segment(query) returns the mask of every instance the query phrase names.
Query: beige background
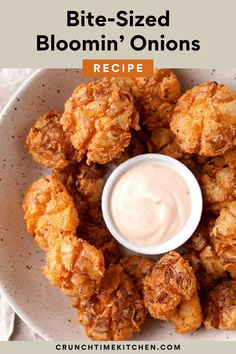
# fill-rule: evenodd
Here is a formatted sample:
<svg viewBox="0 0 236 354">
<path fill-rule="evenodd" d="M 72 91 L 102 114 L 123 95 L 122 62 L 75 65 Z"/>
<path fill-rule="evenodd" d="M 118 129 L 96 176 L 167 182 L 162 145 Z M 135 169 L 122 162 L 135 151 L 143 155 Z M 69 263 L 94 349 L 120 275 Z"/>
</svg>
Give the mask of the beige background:
<svg viewBox="0 0 236 354">
<path fill-rule="evenodd" d="M 235 31 L 234 26 L 235 22 L 236 4 L 235 0 L 220 1 L 208 0 L 191 1 L 187 0 L 148 0 L 144 1 L 132 0 L 109 1 L 105 0 L 96 1 L 92 0 L 71 0 L 67 1 L 49 0 L 34 1 L 28 0 L 15 1 L 9 0 L 1 4 L 0 21 L 0 40 L 1 46 L 0 67 L 80 67 L 83 58 L 154 58 L 156 66 L 197 68 L 210 67 L 234 67 L 236 61 L 235 38 Z M 81 10 L 92 11 L 96 15 L 102 15 L 115 16 L 116 10 L 128 10 L 133 9 L 137 14 L 152 15 L 162 14 L 165 9 L 170 9 L 170 27 L 142 27 L 138 28 L 118 27 L 111 23 L 104 27 L 72 27 L 66 28 L 66 10 Z M 55 33 L 58 38 L 71 39 L 95 38 L 104 33 L 109 38 L 118 38 L 121 33 L 127 38 L 122 44 L 119 52 L 92 52 L 88 53 L 67 51 L 63 52 L 36 52 L 36 34 L 48 34 Z M 158 38 L 161 33 L 170 38 L 177 39 L 200 39 L 202 49 L 198 52 L 149 52 L 145 50 L 141 52 L 137 52 L 130 49 L 129 40 L 134 34 L 142 34 L 148 38 L 153 39 Z"/>
</svg>

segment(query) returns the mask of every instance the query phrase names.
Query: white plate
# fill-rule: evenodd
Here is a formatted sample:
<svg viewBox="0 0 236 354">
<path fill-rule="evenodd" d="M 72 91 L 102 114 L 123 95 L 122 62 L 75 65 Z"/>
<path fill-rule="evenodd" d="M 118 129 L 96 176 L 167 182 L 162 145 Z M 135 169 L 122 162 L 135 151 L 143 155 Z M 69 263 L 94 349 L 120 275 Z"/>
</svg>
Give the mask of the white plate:
<svg viewBox="0 0 236 354">
<path fill-rule="evenodd" d="M 24 84 L 10 102 L 4 111 L 0 121 L 0 256 L 0 274 L 1 286 L 11 305 L 22 319 L 40 335 L 47 340 L 86 340 L 87 338 L 82 328 L 78 325 L 75 312 L 71 307 L 68 299 L 58 290 L 49 284 L 41 273 L 41 267 L 44 263 L 44 253 L 37 248 L 32 239 L 25 230 L 21 205 L 23 192 L 30 183 L 41 176 L 47 174 L 47 170 L 42 168 L 31 159 L 24 147 L 25 138 L 29 128 L 39 115 L 50 110 L 63 110 L 63 104 L 77 85 L 83 81 L 80 70 L 46 69 L 37 72 Z M 170 324 L 164 322 L 148 319 L 144 326 L 141 334 L 136 335 L 131 339 L 140 340 L 236 340 L 236 331 L 229 332 L 219 331 L 208 331 L 201 329 L 192 335 L 177 335 Z M 209 69 L 199 70 L 188 70 L 178 69 L 176 72 L 184 89 L 204 81 L 213 80 L 221 82 L 236 90 L 236 70 L 213 70 Z"/>
</svg>

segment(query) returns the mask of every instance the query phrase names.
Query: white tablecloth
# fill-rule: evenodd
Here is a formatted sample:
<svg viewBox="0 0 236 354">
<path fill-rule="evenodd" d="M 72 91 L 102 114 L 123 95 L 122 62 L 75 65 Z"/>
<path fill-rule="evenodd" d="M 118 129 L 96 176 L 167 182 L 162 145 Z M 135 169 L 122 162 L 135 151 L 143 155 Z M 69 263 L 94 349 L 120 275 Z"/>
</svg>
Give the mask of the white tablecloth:
<svg viewBox="0 0 236 354">
<path fill-rule="evenodd" d="M 41 338 L 36 334 L 17 316 L 13 310 L 9 305 L 6 300 L 4 296 L 0 291 L 0 341 L 17 340 L 40 340 Z M 0 69 L 0 111 L 3 109 L 12 95 L 24 81 L 34 70 L 32 69 Z"/>
</svg>

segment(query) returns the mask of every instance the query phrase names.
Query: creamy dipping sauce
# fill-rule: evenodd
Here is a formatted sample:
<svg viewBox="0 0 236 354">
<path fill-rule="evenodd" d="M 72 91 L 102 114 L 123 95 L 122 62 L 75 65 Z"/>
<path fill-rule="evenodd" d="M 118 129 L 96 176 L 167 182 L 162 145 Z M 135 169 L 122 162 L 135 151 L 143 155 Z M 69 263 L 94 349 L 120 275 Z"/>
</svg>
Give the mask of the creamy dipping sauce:
<svg viewBox="0 0 236 354">
<path fill-rule="evenodd" d="M 180 174 L 170 167 L 156 163 L 149 162 L 145 163 L 138 163 L 134 166 L 128 169 L 116 182 L 111 193 L 110 200 L 110 210 L 114 225 L 122 236 L 130 242 L 137 245 L 146 246 L 153 246 L 161 244 L 173 237 L 181 230 L 186 223 L 189 217 L 191 209 L 191 201 L 188 187 L 184 179 Z"/>
</svg>

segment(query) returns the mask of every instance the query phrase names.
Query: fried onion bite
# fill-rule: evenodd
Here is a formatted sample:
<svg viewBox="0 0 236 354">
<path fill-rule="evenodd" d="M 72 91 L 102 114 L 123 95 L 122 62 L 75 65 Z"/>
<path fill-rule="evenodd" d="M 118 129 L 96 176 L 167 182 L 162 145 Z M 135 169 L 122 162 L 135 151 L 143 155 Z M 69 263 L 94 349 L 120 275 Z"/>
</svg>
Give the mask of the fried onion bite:
<svg viewBox="0 0 236 354">
<path fill-rule="evenodd" d="M 58 171 L 55 173 L 67 188 L 72 196 L 80 218 L 80 222 L 77 228 L 77 232 L 81 238 L 102 251 L 105 261 L 106 267 L 119 261 L 121 255 L 119 245 L 109 232 L 104 224 L 100 204 L 104 180 L 104 176 L 107 171 L 106 166 L 93 165 L 87 166 L 84 161 L 67 166 L 64 171 Z"/>
<path fill-rule="evenodd" d="M 200 292 L 203 296 L 205 292 L 211 289 L 224 279 L 228 278 L 227 277 L 227 273 L 224 268 L 223 262 L 221 258 L 216 252 L 214 248 L 211 243 L 211 235 L 215 221 L 215 218 L 204 218 L 200 223 L 197 229 L 189 240 L 185 245 L 185 251 L 182 256 L 189 261 L 195 272 L 196 277 L 200 286 Z"/>
<path fill-rule="evenodd" d="M 150 153 L 157 153 L 166 155 L 179 160 L 192 170 L 194 170 L 196 166 L 196 164 L 193 158 L 192 154 L 189 154 L 182 151 L 180 146 L 175 136 L 169 127 L 170 126 L 165 126 L 167 127 L 162 127 L 154 130 L 151 132 L 151 136 L 149 141 L 148 142 L 148 149 Z"/>
<path fill-rule="evenodd" d="M 225 281 L 218 285 L 216 288 L 209 292 L 207 299 L 203 305 L 203 317 L 204 315 L 203 323 L 206 328 L 207 329 L 236 330 L 236 281 L 230 280 L 232 281 Z"/>
<path fill-rule="evenodd" d="M 165 320 L 169 320 L 180 303 L 185 300 L 190 300 L 193 295 L 197 290 L 197 281 L 193 270 L 189 263 L 176 252 L 169 252 L 160 259 L 152 269 L 151 273 L 144 278 L 144 297 L 145 305 L 152 316 L 157 319 Z"/>
<path fill-rule="evenodd" d="M 66 188 L 56 176 L 52 175 L 50 175 L 41 178 L 33 183 L 26 191 L 24 195 L 23 206 L 24 216 L 29 234 L 35 238 L 35 242 L 46 252 L 50 246 L 50 245 L 54 243 L 55 239 L 61 235 L 71 234 L 75 234 L 79 222 L 77 210 L 76 209 L 72 198 L 69 194 Z"/>
<path fill-rule="evenodd" d="M 168 69 L 155 69 L 152 77 L 122 78 L 117 79 L 120 85 L 124 84 L 130 87 L 132 93 L 136 101 L 137 108 L 140 114 L 142 124 L 150 130 L 154 130 L 157 128 L 165 126 L 170 122 L 177 100 L 180 96 L 180 85 L 176 76 L 172 70 Z"/>
<path fill-rule="evenodd" d="M 77 171 L 76 183 L 76 187 L 78 191 L 83 198 L 87 200 L 89 206 L 93 206 L 99 203 L 100 203 L 101 199 L 102 192 L 104 184 L 104 176 L 107 171 L 105 167 L 101 167 L 93 165 L 94 166 L 88 166 L 84 163 L 81 163 Z"/>
<path fill-rule="evenodd" d="M 128 89 L 109 79 L 104 79 L 101 81 L 97 81 L 87 84 L 82 84 L 78 86 L 65 104 L 65 109 L 60 121 L 64 130 L 70 137 L 71 143 L 77 151 L 77 160 L 80 161 L 86 155 L 88 165 L 93 163 L 105 164 L 118 157 L 130 143 L 132 129 L 139 130 L 139 115 L 134 106 L 134 100 L 132 95 Z"/>
<path fill-rule="evenodd" d="M 89 300 L 74 299 L 73 303 L 77 310 L 79 321 L 85 329 L 88 336 L 94 340 L 127 340 L 136 332 L 140 332 L 140 327 L 144 321 L 147 313 L 143 301 L 138 293 L 134 284 L 130 277 L 125 273 L 120 265 L 113 265 L 108 268 L 105 273 L 100 290 L 97 294 L 95 292 Z"/>
<path fill-rule="evenodd" d="M 101 251 L 104 257 L 106 267 L 112 264 L 116 264 L 119 260 L 121 256 L 121 251 L 117 242 L 112 236 L 104 224 L 97 225 L 90 222 L 78 229 L 81 238 L 85 240 L 90 244 L 94 246 Z"/>
<path fill-rule="evenodd" d="M 213 230 L 211 239 L 214 246 L 216 252 L 221 258 L 223 262 L 224 269 L 230 272 L 231 276 L 236 279 L 236 200 L 227 204 L 225 208 L 222 209 L 219 216 L 216 220 Z"/>
<path fill-rule="evenodd" d="M 171 156 L 172 157 L 177 159 L 181 158 L 183 154 L 174 134 L 172 132 L 169 127 L 162 127 L 152 131 L 150 140 L 148 143 L 149 152 L 154 153 L 159 153 Z"/>
<path fill-rule="evenodd" d="M 222 155 L 228 150 L 234 147 L 236 143 L 236 93 L 225 86 L 214 82 L 208 82 L 197 86 L 189 90 L 181 96 L 176 105 L 170 124 L 171 128 L 178 140 L 183 151 L 190 153 L 198 153 L 205 156 L 217 156 Z"/>
<path fill-rule="evenodd" d="M 130 143 L 129 145 L 121 155 L 118 159 L 114 159 L 112 163 L 116 165 L 118 165 L 124 162 L 130 158 L 143 154 L 148 153 L 148 148 L 149 134 L 143 129 L 139 131 L 134 131 L 132 134 Z"/>
<path fill-rule="evenodd" d="M 82 299 L 86 299 L 90 297 L 95 293 L 98 292 L 105 270 L 104 265 L 104 259 L 101 251 L 90 245 L 86 242 L 72 235 L 66 235 L 56 239 L 54 243 L 46 254 L 46 264 L 43 268 L 43 273 L 51 284 L 61 289 L 66 296 L 76 297 L 76 296 Z"/>
<path fill-rule="evenodd" d="M 187 300 L 183 300 L 177 307 L 173 314 L 171 315 L 170 320 L 175 326 L 175 331 L 178 333 L 190 333 L 195 331 L 201 326 L 202 320 L 202 310 L 197 290 L 192 296 L 191 298 Z"/>
<path fill-rule="evenodd" d="M 234 148 L 229 150 L 228 149 L 224 155 L 224 158 L 228 166 L 233 169 L 236 169 L 236 147 Z"/>
<path fill-rule="evenodd" d="M 127 274 L 133 279 L 141 295 L 142 293 L 143 295 L 143 283 L 145 276 L 149 274 L 150 273 L 152 268 L 156 263 L 156 261 L 150 258 L 143 257 L 139 256 L 129 255 L 130 256 L 125 256 L 121 258 L 120 263 L 124 269 Z"/>
<path fill-rule="evenodd" d="M 86 165 L 85 161 L 78 163 L 74 163 L 69 165 L 62 171 L 58 171 L 54 172 L 55 174 L 62 182 L 66 187 L 73 199 L 80 218 L 80 227 L 88 222 L 101 224 L 103 219 L 102 216 L 100 203 L 104 182 L 104 177 L 107 172 L 107 167 L 93 164 L 89 166 Z"/>
<path fill-rule="evenodd" d="M 203 194 L 204 204 L 205 209 L 216 214 L 218 214 L 220 211 L 227 203 L 236 199 L 236 170 L 228 166 L 227 159 L 223 157 L 215 157 L 210 159 L 203 165 L 201 170 L 198 176 L 198 180 Z M 231 158 L 228 154 L 228 160 Z"/>
<path fill-rule="evenodd" d="M 64 169 L 69 163 L 69 162 L 73 157 L 75 152 L 68 135 L 64 132 L 62 127 L 60 123 L 61 114 L 56 112 L 49 112 L 39 117 L 29 132 L 26 139 L 26 146 L 29 153 L 35 161 L 39 163 L 48 168 L 60 169 Z"/>
</svg>

